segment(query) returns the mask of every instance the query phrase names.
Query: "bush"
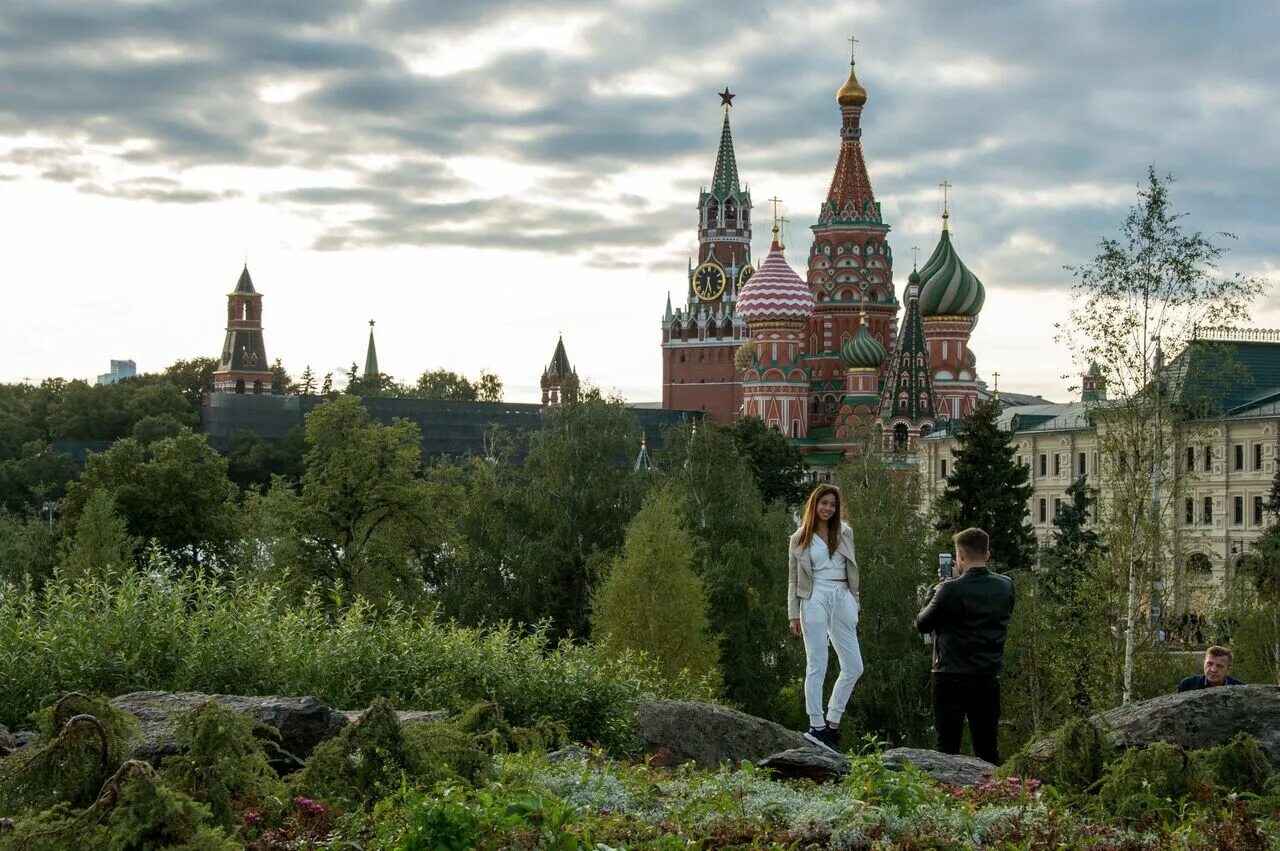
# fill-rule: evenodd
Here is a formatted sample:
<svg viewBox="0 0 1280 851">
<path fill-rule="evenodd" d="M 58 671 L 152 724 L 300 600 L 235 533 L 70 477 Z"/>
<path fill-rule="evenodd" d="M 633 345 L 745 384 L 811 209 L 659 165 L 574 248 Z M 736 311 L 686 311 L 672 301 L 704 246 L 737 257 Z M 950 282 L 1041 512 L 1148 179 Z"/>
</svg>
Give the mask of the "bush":
<svg viewBox="0 0 1280 851">
<path fill-rule="evenodd" d="M 1087 791 L 1100 779 L 1107 764 L 1114 760 L 1116 752 L 1104 731 L 1097 725 L 1087 720 L 1074 718 L 1067 721 L 1053 734 L 1051 748 L 1047 755 L 1034 756 L 1029 752 L 1030 746 L 1012 757 L 998 773 L 1005 777 L 1033 777 L 1053 786 L 1060 791 L 1076 793 Z"/>
<path fill-rule="evenodd" d="M 448 625 L 395 608 L 380 613 L 362 598 L 334 605 L 342 589 L 332 589 L 325 600 L 318 591 L 296 604 L 276 585 L 232 576 L 223 584 L 204 574 L 178 575 L 155 563 L 146 570 L 127 571 L 114 582 L 94 580 L 75 584 L 56 578 L 39 594 L 0 593 L 0 659 L 10 660 L 0 681 L 0 722 L 13 727 L 48 696 L 72 688 L 115 695 L 140 690 L 195 691 L 211 693 L 313 695 L 336 707 L 366 706 L 380 696 L 399 707 L 461 711 L 481 701 L 496 701 L 506 709 L 509 723 L 526 726 L 548 721 L 560 722 L 575 740 L 596 742 L 617 752 L 635 748 L 634 709 L 640 701 L 655 697 L 688 697 L 634 660 L 587 645 L 565 642 L 549 648 L 545 630 L 522 633 L 507 625 L 481 631 Z"/>
<path fill-rule="evenodd" d="M 1109 810 L 1127 818 L 1136 819 L 1153 812 L 1165 815 L 1173 811 L 1169 802 L 1179 801 L 1187 790 L 1186 754 L 1177 745 L 1156 741 L 1146 748 L 1128 750 L 1118 759 L 1106 767 L 1099 791 L 1100 802 Z"/>
<path fill-rule="evenodd" d="M 1246 792 L 1261 795 L 1272 775 L 1270 765 L 1256 740 L 1249 733 L 1241 732 L 1226 744 L 1212 748 L 1193 751 L 1188 758 L 1189 782 L 1225 792 Z"/>
</svg>

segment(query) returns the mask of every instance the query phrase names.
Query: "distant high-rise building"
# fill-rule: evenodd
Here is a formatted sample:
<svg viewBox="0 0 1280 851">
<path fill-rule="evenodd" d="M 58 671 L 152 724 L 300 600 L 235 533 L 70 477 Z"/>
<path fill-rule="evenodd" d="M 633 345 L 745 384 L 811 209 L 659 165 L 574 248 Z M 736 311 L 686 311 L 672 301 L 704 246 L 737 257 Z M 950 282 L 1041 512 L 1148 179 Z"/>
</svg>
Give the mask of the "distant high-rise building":
<svg viewBox="0 0 1280 851">
<path fill-rule="evenodd" d="M 115 384 L 122 380 L 136 376 L 136 363 L 132 360 L 121 360 L 111 359 L 110 364 L 110 371 L 105 374 L 97 375 L 96 384 L 100 385 Z"/>
</svg>

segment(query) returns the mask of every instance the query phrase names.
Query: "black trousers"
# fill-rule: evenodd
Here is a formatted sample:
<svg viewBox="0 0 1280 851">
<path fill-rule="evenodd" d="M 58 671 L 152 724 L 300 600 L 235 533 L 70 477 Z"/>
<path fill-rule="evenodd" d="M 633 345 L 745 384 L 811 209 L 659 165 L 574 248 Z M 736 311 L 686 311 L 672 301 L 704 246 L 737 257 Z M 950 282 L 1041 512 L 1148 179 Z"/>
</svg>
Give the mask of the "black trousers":
<svg viewBox="0 0 1280 851">
<path fill-rule="evenodd" d="M 999 674 L 951 674 L 934 672 L 932 676 L 932 701 L 939 752 L 951 754 L 959 754 L 965 720 L 968 720 L 974 752 L 977 757 L 996 765 L 1000 764 L 998 745 L 998 727 L 1001 711 L 1001 684 Z"/>
</svg>

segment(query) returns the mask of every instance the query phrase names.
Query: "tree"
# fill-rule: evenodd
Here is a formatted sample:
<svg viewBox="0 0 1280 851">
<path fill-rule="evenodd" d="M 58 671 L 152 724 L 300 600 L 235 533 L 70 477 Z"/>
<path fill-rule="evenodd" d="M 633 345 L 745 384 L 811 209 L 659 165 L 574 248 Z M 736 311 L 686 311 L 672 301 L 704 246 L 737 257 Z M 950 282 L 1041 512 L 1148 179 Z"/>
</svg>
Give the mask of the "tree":
<svg viewBox="0 0 1280 851">
<path fill-rule="evenodd" d="M 936 509 L 935 529 L 948 535 L 969 527 L 979 527 L 990 535 L 991 561 L 1007 570 L 1028 569 L 1036 562 L 1037 542 L 1028 518 L 1028 502 L 1032 493 L 1028 468 L 1016 462 L 1014 447 L 996 422 L 1000 407 L 998 402 L 992 401 L 978 405 L 963 421 L 957 440 L 953 466 Z"/>
<path fill-rule="evenodd" d="M 127 522 L 118 512 L 114 498 L 106 490 L 95 490 L 88 496 L 75 528 L 75 533 L 63 541 L 62 571 L 65 576 L 79 580 L 104 577 L 120 573 L 132 564 L 134 554 L 141 543 L 139 539 L 128 534 Z"/>
<path fill-rule="evenodd" d="M 414 398 L 463 401 L 476 401 L 479 397 L 479 387 L 464 376 L 454 372 L 442 369 L 424 371 L 418 379 L 413 392 Z M 501 397 L 501 382 L 494 376 L 489 376 L 491 380 L 487 392 L 497 392 L 497 399 L 486 399 L 486 401 L 498 401 Z M 482 375 L 481 382 L 485 380 L 487 373 Z"/>
<path fill-rule="evenodd" d="M 163 439 L 146 447 L 129 437 L 115 442 L 107 451 L 90 455 L 81 478 L 69 486 L 62 504 L 65 533 L 73 537 L 94 492 L 101 490 L 111 494 L 128 522 L 129 534 L 155 542 L 180 563 L 198 565 L 225 554 L 239 534 L 234 485 L 228 480 L 226 461 L 208 445 L 206 438 L 185 428 L 176 436 Z"/>
<path fill-rule="evenodd" d="M 663 450 L 657 458 L 660 474 L 668 476 L 687 513 L 686 523 L 697 545 L 696 568 L 709 593 L 711 626 L 721 645 L 719 668 L 723 677 L 725 698 L 749 713 L 785 720 L 803 709 L 803 699 L 787 690 L 803 670 L 803 645 L 789 634 L 786 601 L 788 539 L 796 525 L 789 511 L 779 502 L 767 503 L 762 499 L 748 461 L 740 455 L 729 430 L 691 424 L 666 430 Z"/>
<path fill-rule="evenodd" d="M 1180 561 L 1167 570 L 1173 551 L 1171 512 L 1185 471 L 1171 462 L 1179 442 L 1195 425 L 1187 419 L 1214 410 L 1211 389 L 1222 386 L 1223 353 L 1198 340 L 1201 329 L 1239 324 L 1248 320 L 1249 305 L 1263 292 L 1263 281 L 1250 276 L 1221 274 L 1217 265 L 1226 251 L 1200 232 L 1185 233 L 1170 200 L 1171 176 L 1161 178 L 1151 166 L 1117 238 L 1103 239 L 1092 262 L 1071 269 L 1076 279 L 1069 321 L 1058 326 L 1058 340 L 1070 345 L 1080 365 L 1095 363 L 1107 390 L 1108 401 L 1095 403 L 1106 510 L 1099 519 L 1108 548 L 1105 562 L 1124 591 L 1125 655 L 1123 701 L 1132 699 L 1135 656 L 1139 642 L 1150 640 L 1150 633 L 1139 636 L 1140 589 L 1150 589 L 1156 579 L 1172 578 L 1176 605 L 1182 584 Z M 1209 371 L 1220 373 L 1210 381 Z"/>
<path fill-rule="evenodd" d="M 476 401 L 493 402 L 501 402 L 503 397 L 503 385 L 501 379 L 496 375 L 483 370 L 476 385 L 477 394 Z"/>
<path fill-rule="evenodd" d="M 56 500 L 61 498 L 68 483 L 75 479 L 76 472 L 70 456 L 65 453 L 55 453 L 51 444 L 35 439 L 23 445 L 19 450 L 16 457 L 0 461 L 0 509 L 21 514 L 30 511 L 39 511 L 46 500 Z"/>
<path fill-rule="evenodd" d="M 847 711 L 848 725 L 899 745 L 926 746 L 930 720 L 929 685 L 931 653 L 914 627 L 922 590 L 936 579 L 936 561 L 928 520 L 916 509 L 920 502 L 919 477 L 894 474 L 880 455 L 872 452 L 842 464 L 835 475 L 843 496 L 846 517 L 853 530 L 860 573 L 861 603 L 859 637 L 868 673 L 857 683 Z"/>
<path fill-rule="evenodd" d="M 213 391 L 213 373 L 218 365 L 217 359 L 209 357 L 196 357 L 188 359 L 176 361 L 165 369 L 162 374 L 164 379 L 180 391 L 192 411 L 198 412 L 202 405 L 204 395 Z"/>
<path fill-rule="evenodd" d="M 371 421 L 359 398 L 347 396 L 319 405 L 305 419 L 306 450 L 301 495 L 297 505 L 296 529 L 300 530 L 308 577 L 341 582 L 349 589 L 377 600 L 417 598 L 422 593 L 421 578 L 413 574 L 412 536 L 424 528 L 423 515 L 428 505 L 421 478 L 421 442 L 417 426 L 401 419 L 387 426 Z"/>
<path fill-rule="evenodd" d="M 284 366 L 281 359 L 277 358 L 273 363 L 271 369 L 273 376 L 273 395 L 286 395 L 293 394 L 296 390 L 296 386 L 292 378 Z"/>
<path fill-rule="evenodd" d="M 243 492 L 254 488 L 265 490 L 276 476 L 282 477 L 287 481 L 297 484 L 303 475 L 304 467 L 303 459 L 306 451 L 305 433 L 303 428 L 295 427 L 288 432 L 278 444 L 270 444 L 254 432 L 246 430 L 239 431 L 233 436 L 231 445 L 226 454 L 229 477 Z"/>
<path fill-rule="evenodd" d="M 627 529 L 622 555 L 615 559 L 592 598 L 593 639 L 614 649 L 644 652 L 670 681 L 689 674 L 700 678 L 714 675 L 718 654 L 717 641 L 709 632 L 707 591 L 694 569 L 695 547 L 676 493 L 668 487 L 651 493 Z"/>
<path fill-rule="evenodd" d="M 749 463 L 763 499 L 768 503 L 778 499 L 787 505 L 797 505 L 808 495 L 804 480 L 805 468 L 803 458 L 798 449 L 790 444 L 780 432 L 767 426 L 758 417 L 750 416 L 738 420 L 729 429 L 739 452 Z"/>
<path fill-rule="evenodd" d="M 1050 546 L 1045 550 L 1046 588 L 1058 601 L 1067 602 L 1078 597 L 1085 578 L 1103 547 L 1098 534 L 1090 525 L 1091 509 L 1097 498 L 1097 490 L 1087 485 L 1087 478 L 1081 474 L 1066 490 L 1066 500 L 1060 504 L 1053 520 L 1054 531 Z"/>
<path fill-rule="evenodd" d="M 10 583 L 25 591 L 36 590 L 43 586 L 54 571 L 57 549 L 55 532 L 46 518 L 34 513 L 17 514 L 0 509 L 0 583 Z"/>
<path fill-rule="evenodd" d="M 329 398 L 334 394 L 333 385 L 333 372 L 327 372 L 322 381 L 320 395 Z"/>
<path fill-rule="evenodd" d="M 315 395 L 317 390 L 316 378 L 310 364 L 306 364 L 298 385 L 298 395 L 309 396 Z"/>
</svg>

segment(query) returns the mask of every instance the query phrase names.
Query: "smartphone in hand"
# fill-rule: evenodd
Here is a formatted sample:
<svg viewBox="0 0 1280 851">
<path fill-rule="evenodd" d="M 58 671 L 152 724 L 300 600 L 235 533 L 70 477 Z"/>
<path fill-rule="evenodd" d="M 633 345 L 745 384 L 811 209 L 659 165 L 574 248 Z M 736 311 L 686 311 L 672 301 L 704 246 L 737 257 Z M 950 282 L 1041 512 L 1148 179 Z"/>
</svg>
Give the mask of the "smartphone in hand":
<svg viewBox="0 0 1280 851">
<path fill-rule="evenodd" d="M 950 553 L 939 553 L 939 566 L 938 571 L 939 579 L 945 581 L 953 578 L 954 573 L 953 568 L 953 562 L 954 556 Z"/>
</svg>

